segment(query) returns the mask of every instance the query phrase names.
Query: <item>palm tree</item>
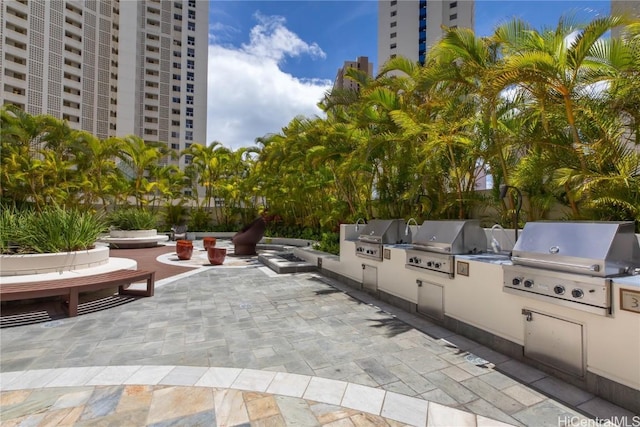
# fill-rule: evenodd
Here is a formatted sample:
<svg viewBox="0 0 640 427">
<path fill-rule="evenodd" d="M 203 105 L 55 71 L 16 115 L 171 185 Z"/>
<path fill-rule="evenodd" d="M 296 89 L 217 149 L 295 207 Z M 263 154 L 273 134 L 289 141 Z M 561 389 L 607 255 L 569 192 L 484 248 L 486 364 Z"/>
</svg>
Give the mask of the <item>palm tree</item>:
<svg viewBox="0 0 640 427">
<path fill-rule="evenodd" d="M 210 145 L 206 146 L 199 144 L 193 144 L 182 152 L 182 155 L 186 155 L 191 156 L 191 161 L 188 167 L 188 174 L 197 178 L 196 184 L 204 187 L 204 207 L 207 211 L 211 210 L 212 201 L 217 195 L 217 190 L 218 181 L 222 176 L 225 164 L 228 160 L 230 154 L 230 150 L 224 147 L 220 142 L 214 141 Z M 217 222 L 221 222 L 216 209 L 215 213 Z"/>
<path fill-rule="evenodd" d="M 581 136 L 578 122 L 584 93 L 595 85 L 612 82 L 616 79 L 618 67 L 626 61 L 620 54 L 616 57 L 610 55 L 616 51 L 610 49 L 611 41 L 602 37 L 613 28 L 626 22 L 624 18 L 615 15 L 595 19 L 586 25 L 578 25 L 565 18 L 561 18 L 555 30 L 546 30 L 539 32 L 518 21 L 513 22 L 497 29 L 494 36 L 495 40 L 502 45 L 505 54 L 501 66 L 493 80 L 495 87 L 501 90 L 513 87 L 529 93 L 531 97 L 537 100 L 543 125 L 546 130 L 550 121 L 559 117 L 553 116 L 552 105 L 557 98 L 563 107 L 565 123 L 569 131 L 568 139 L 572 144 L 562 144 L 575 157 L 582 174 L 586 174 L 589 168 L 587 155 L 590 150 L 589 143 Z M 564 186 L 574 215 L 579 217 L 579 208 L 574 193 L 571 188 Z M 554 141 L 563 143 L 563 138 L 557 136 Z M 562 127 L 558 126 L 551 131 L 561 132 Z"/>
<path fill-rule="evenodd" d="M 102 140 L 87 132 L 79 132 L 74 140 L 70 143 L 70 148 L 74 154 L 77 172 L 83 185 L 82 190 L 85 203 L 90 206 L 99 200 L 106 214 L 112 187 L 111 183 L 116 180 L 123 180 L 124 176 L 116 166 L 116 159 L 124 143 L 121 139 L 113 137 Z"/>
<path fill-rule="evenodd" d="M 138 208 L 142 208 L 147 202 L 145 195 L 155 191 L 156 184 L 148 179 L 148 172 L 152 167 L 157 165 L 162 158 L 168 153 L 165 145 L 159 143 L 155 144 L 146 142 L 141 138 L 134 135 L 130 135 L 123 138 L 123 144 L 120 148 L 119 158 L 123 161 L 119 166 L 123 170 L 125 174 L 130 174 L 132 180 L 129 193 L 134 197 Z"/>
</svg>

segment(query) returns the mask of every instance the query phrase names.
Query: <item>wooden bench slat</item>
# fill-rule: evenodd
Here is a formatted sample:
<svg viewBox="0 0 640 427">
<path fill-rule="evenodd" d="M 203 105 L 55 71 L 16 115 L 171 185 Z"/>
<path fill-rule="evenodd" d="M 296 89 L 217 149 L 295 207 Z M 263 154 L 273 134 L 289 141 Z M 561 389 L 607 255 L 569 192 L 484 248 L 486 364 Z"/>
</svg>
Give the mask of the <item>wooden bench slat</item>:
<svg viewBox="0 0 640 427">
<path fill-rule="evenodd" d="M 78 296 L 80 292 L 85 292 L 103 289 L 109 287 L 118 287 L 119 294 L 141 296 L 154 296 L 155 272 L 142 270 L 117 270 L 100 274 L 53 280 L 6 284 L 0 284 L 0 301 L 7 301 L 31 298 L 58 296 L 67 296 L 69 300 L 68 315 L 73 316 L 77 315 Z M 147 281 L 145 290 L 127 289 L 133 282 Z"/>
</svg>

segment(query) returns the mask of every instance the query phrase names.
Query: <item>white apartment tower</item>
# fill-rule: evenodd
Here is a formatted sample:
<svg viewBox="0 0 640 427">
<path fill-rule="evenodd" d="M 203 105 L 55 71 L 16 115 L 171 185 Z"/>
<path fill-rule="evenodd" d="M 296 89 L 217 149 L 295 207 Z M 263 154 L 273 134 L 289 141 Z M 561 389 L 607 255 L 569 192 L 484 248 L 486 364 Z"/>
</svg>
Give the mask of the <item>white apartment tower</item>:
<svg viewBox="0 0 640 427">
<path fill-rule="evenodd" d="M 13 103 L 33 115 L 48 114 L 68 121 L 73 128 L 86 130 L 102 138 L 114 133 L 116 108 L 115 101 L 117 50 L 117 5 L 107 1 L 76 2 L 25 0 L 3 1 L 0 10 L 2 23 L 1 32 L 1 53 L 0 96 L 1 104 Z"/>
<path fill-rule="evenodd" d="M 424 64 L 428 49 L 438 41 L 443 35 L 442 26 L 449 27 L 457 27 L 474 28 L 474 0 L 378 0 L 378 63 L 382 65 L 391 58 L 402 56 Z"/>
<path fill-rule="evenodd" d="M 16 104 L 31 115 L 48 114 L 68 121 L 71 127 L 88 131 L 100 138 L 134 134 L 146 140 L 165 142 L 178 151 L 193 142 L 206 143 L 206 109 L 208 45 L 208 2 L 192 0 L 140 0 L 136 1 L 102 0 L 3 0 L 1 4 L 0 104 Z"/>
<path fill-rule="evenodd" d="M 184 0 L 146 0 L 142 1 L 121 1 L 119 22 L 120 42 L 118 59 L 117 126 L 117 136 L 135 134 L 149 141 L 166 141 L 173 150 L 181 150 L 196 142 L 206 145 L 208 41 L 208 1 Z"/>
</svg>

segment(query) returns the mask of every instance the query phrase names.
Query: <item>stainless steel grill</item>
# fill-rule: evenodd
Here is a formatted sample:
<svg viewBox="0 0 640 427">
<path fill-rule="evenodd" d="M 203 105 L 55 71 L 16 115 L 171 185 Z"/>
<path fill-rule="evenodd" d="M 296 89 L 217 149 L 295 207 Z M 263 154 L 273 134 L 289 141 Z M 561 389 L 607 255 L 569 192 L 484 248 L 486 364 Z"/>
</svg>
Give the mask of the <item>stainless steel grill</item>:
<svg viewBox="0 0 640 427">
<path fill-rule="evenodd" d="M 634 233 L 634 222 L 550 222 L 543 221 L 527 223 L 512 253 L 512 266 L 503 265 L 504 277 L 503 290 L 509 293 L 524 295 L 581 310 L 603 315 L 611 315 L 611 278 L 633 274 L 640 265 L 640 247 Z"/>
<path fill-rule="evenodd" d="M 383 244 L 393 244 L 408 243 L 411 238 L 410 230 L 406 230 L 406 222 L 402 219 L 392 219 L 390 220 L 372 220 L 365 225 L 355 243 L 355 248 L 356 256 L 370 259 L 379 260 L 383 260 Z"/>
<path fill-rule="evenodd" d="M 406 267 L 432 273 L 454 277 L 455 265 L 455 255 L 480 253 L 487 251 L 487 240 L 486 235 L 478 220 L 444 220 L 440 221 L 425 221 L 419 228 L 412 242 L 412 249 L 407 250 Z"/>
</svg>

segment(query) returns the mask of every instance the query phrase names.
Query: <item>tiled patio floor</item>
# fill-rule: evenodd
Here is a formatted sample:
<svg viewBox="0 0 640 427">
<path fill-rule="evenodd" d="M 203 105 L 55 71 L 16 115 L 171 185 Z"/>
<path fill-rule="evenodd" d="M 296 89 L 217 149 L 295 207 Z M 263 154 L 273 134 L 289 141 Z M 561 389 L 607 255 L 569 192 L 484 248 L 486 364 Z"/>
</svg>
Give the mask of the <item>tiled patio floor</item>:
<svg viewBox="0 0 640 427">
<path fill-rule="evenodd" d="M 1 425 L 121 425 L 144 426 L 197 425 L 314 426 L 415 425 L 472 426 L 505 424 L 532 426 L 571 424 L 592 417 L 633 417 L 631 413 L 458 335 L 312 272 L 280 276 L 250 260 L 231 259 L 222 267 L 205 267 L 159 281 L 155 296 L 79 316 L 0 330 Z"/>
</svg>

